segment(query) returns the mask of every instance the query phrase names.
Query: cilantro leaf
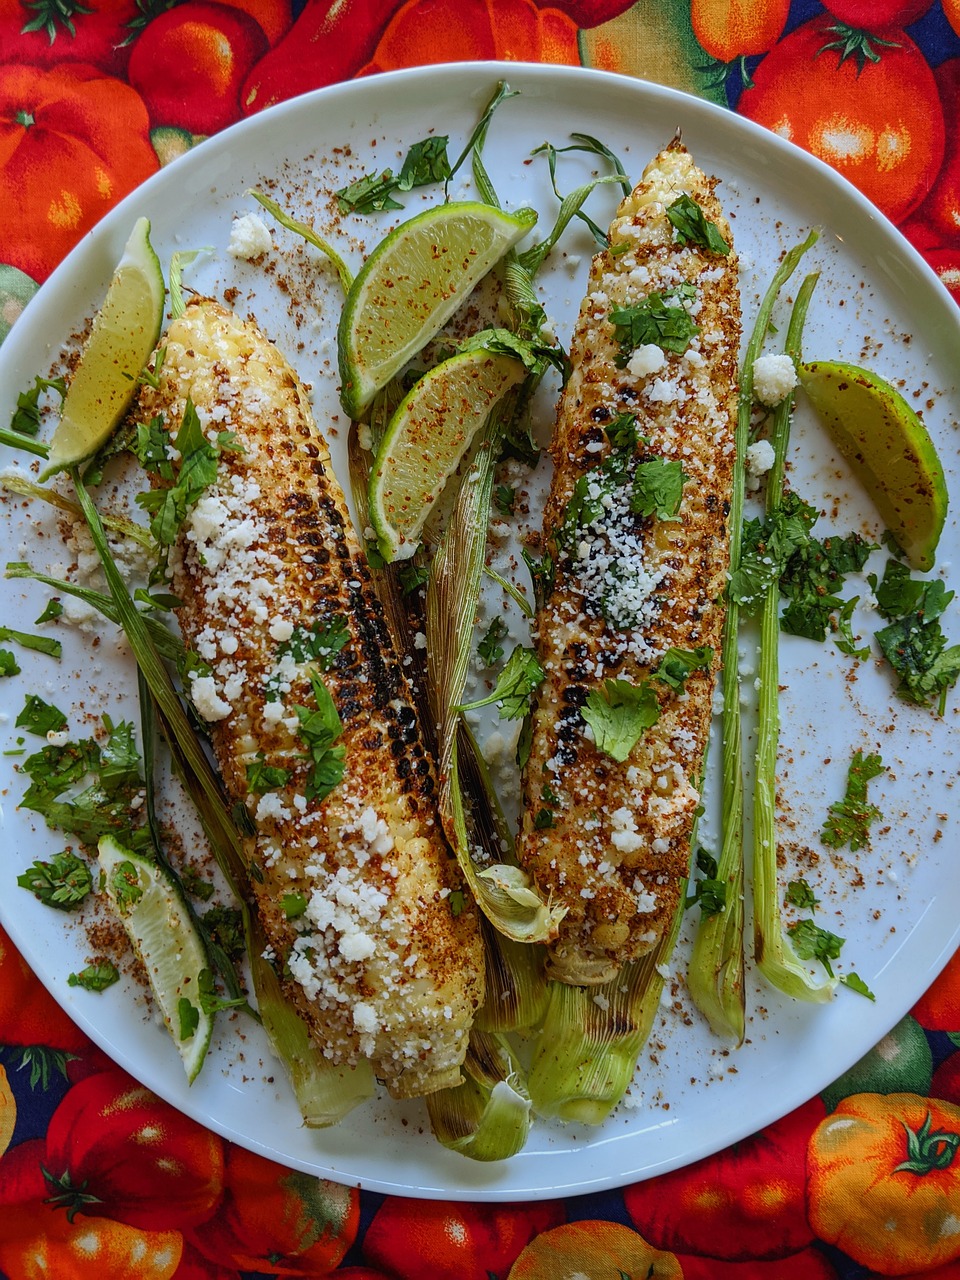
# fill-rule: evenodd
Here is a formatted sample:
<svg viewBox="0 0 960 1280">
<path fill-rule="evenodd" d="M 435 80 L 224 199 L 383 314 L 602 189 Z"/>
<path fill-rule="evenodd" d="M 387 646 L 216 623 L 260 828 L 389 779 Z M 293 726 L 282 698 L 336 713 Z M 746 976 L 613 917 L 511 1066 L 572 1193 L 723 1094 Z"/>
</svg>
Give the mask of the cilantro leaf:
<svg viewBox="0 0 960 1280">
<path fill-rule="evenodd" d="M 400 564 L 398 575 L 402 594 L 405 596 L 413 594 L 428 583 L 430 575 L 430 563 L 418 563 L 408 560 Z"/>
<path fill-rule="evenodd" d="M 177 1009 L 179 1028 L 179 1037 L 181 1041 L 189 1039 L 198 1029 L 200 1018 L 200 1009 L 192 1003 L 188 997 L 181 996 L 178 1001 Z"/>
<path fill-rule="evenodd" d="M 876 598 L 878 612 L 889 621 L 896 620 L 918 611 L 926 586 L 925 581 L 911 578 L 909 567 L 894 560 L 887 560 L 882 579 L 878 580 L 875 574 L 869 575 L 868 580 Z"/>
<path fill-rule="evenodd" d="M 0 678 L 13 676 L 20 673 L 21 669 L 17 662 L 13 652 L 4 648 L 0 648 Z"/>
<path fill-rule="evenodd" d="M 516 501 L 516 490 L 510 485 L 496 485 L 493 494 L 493 502 L 499 512 L 504 515 L 513 515 Z"/>
<path fill-rule="evenodd" d="M 252 794 L 261 794 L 286 785 L 290 777 L 290 771 L 282 767 L 266 765 L 262 752 L 257 754 L 256 760 L 246 766 L 246 781 L 248 792 Z"/>
<path fill-rule="evenodd" d="M 629 505 L 631 510 L 643 516 L 655 515 L 660 519 L 669 519 L 675 517 L 681 504 L 684 483 L 687 478 L 679 461 L 657 457 L 638 464 L 635 471 Z"/>
<path fill-rule="evenodd" d="M 904 579 L 899 564 L 892 571 L 889 562 L 883 580 L 875 590 L 888 613 L 905 608 L 910 610 L 876 633 L 876 639 L 884 656 L 900 677 L 897 694 L 905 700 L 924 706 L 938 696 L 942 715 L 948 688 L 952 687 L 960 676 L 960 645 L 948 647 L 938 619 L 955 596 L 939 579 L 917 583 Z"/>
<path fill-rule="evenodd" d="M 700 847 L 696 854 L 695 863 L 702 876 L 693 882 L 694 893 L 686 895 L 685 909 L 699 903 L 702 915 L 706 917 L 715 915 L 726 909 L 726 883 L 718 878 L 718 864 L 715 858 Z"/>
<path fill-rule="evenodd" d="M 820 961 L 831 978 L 834 976 L 830 961 L 838 958 L 845 940 L 829 931 L 818 926 L 811 919 L 803 919 L 787 926 L 798 958 L 806 960 L 813 959 Z"/>
<path fill-rule="evenodd" d="M 108 960 L 101 960 L 89 965 L 79 972 L 69 974 L 67 979 L 68 985 L 99 993 L 105 990 L 117 982 L 120 977 L 119 971 L 114 963 Z"/>
<path fill-rule="evenodd" d="M 786 890 L 785 897 L 786 903 L 800 909 L 813 911 L 819 903 L 819 899 L 815 895 L 809 883 L 802 877 L 789 883 Z"/>
<path fill-rule="evenodd" d="M 833 802 L 829 807 L 828 815 L 821 833 L 821 841 L 829 847 L 838 848 L 848 845 L 852 851 L 869 846 L 870 824 L 883 816 L 880 810 L 866 798 L 868 781 L 886 771 L 879 755 L 871 754 L 864 756 L 862 750 L 857 749 L 848 768 L 846 791 L 842 800 Z"/>
<path fill-rule="evenodd" d="M 55 706 L 47 703 L 37 695 L 31 694 L 26 697 L 24 707 L 15 721 L 16 727 L 21 727 L 38 736 L 45 736 L 49 733 L 61 731 L 67 723 L 67 716 Z"/>
<path fill-rule="evenodd" d="M 43 610 L 35 621 L 35 625 L 39 625 L 48 621 L 56 620 L 62 616 L 63 612 L 63 606 L 58 598 L 52 597 L 47 602 Z"/>
<path fill-rule="evenodd" d="M 613 448 L 634 451 L 640 440 L 636 414 L 624 412 L 619 414 L 604 427 L 604 432 Z"/>
<path fill-rule="evenodd" d="M 338 653 L 350 642 L 350 634 L 345 617 L 336 614 L 328 621 L 322 623 L 318 621 L 309 626 L 296 626 L 289 640 L 282 642 L 278 649 L 278 656 L 282 657 L 288 654 L 298 663 L 314 662 L 321 671 L 331 670 Z"/>
<path fill-rule="evenodd" d="M 305 913 L 308 905 L 308 897 L 303 893 L 298 891 L 287 893 L 282 895 L 280 904 L 286 918 L 291 919 L 299 918 Z"/>
<path fill-rule="evenodd" d="M 415 187 L 448 180 L 452 175 L 447 153 L 448 135 L 438 135 L 426 138 L 412 145 L 403 163 L 397 183 L 398 190 L 406 192 Z"/>
<path fill-rule="evenodd" d="M 402 205 L 392 198 L 395 191 L 408 191 L 413 188 L 449 179 L 452 175 L 447 155 L 448 136 L 433 136 L 413 144 L 405 158 L 399 174 L 395 176 L 391 168 L 386 168 L 380 173 L 370 173 L 336 191 L 340 212 L 364 214 L 393 209 L 403 209 Z"/>
<path fill-rule="evenodd" d="M 856 972 L 851 972 L 840 977 L 839 982 L 850 989 L 872 1001 L 876 1001 L 876 996 L 859 976 Z"/>
<path fill-rule="evenodd" d="M 715 223 L 707 218 L 701 206 L 685 193 L 666 208 L 667 217 L 676 230 L 676 242 L 681 245 L 693 243 L 711 252 L 727 256 L 731 248 Z"/>
<path fill-rule="evenodd" d="M 4 626 L 0 626 L 0 641 L 15 643 L 25 649 L 36 652 L 40 652 L 52 657 L 59 659 L 62 653 L 62 647 L 60 641 L 48 636 L 37 636 Z"/>
<path fill-rule="evenodd" d="M 232 960 L 239 960 L 245 953 L 245 939 L 241 912 L 236 908 L 218 905 L 209 909 L 197 918 L 205 935 Z"/>
<path fill-rule="evenodd" d="M 500 642 L 507 633 L 507 628 L 501 616 L 497 615 L 492 620 L 485 634 L 478 644 L 478 655 L 485 665 L 494 666 L 503 658 L 504 649 Z"/>
<path fill-rule="evenodd" d="M 404 207 L 392 198 L 392 192 L 398 189 L 398 181 L 391 168 L 386 168 L 380 173 L 368 173 L 335 192 L 340 212 L 364 214 L 381 211 L 402 209 Z"/>
<path fill-rule="evenodd" d="M 305 791 L 308 800 L 323 800 L 342 780 L 345 768 L 345 747 L 333 745 L 342 733 L 342 724 L 332 697 L 318 674 L 310 673 L 315 704 L 313 708 L 295 704 L 293 709 L 299 721 L 298 734 L 308 746 L 312 767 Z"/>
<path fill-rule="evenodd" d="M 608 315 L 614 330 L 614 337 L 620 349 L 614 361 L 618 368 L 625 368 L 633 351 L 642 345 L 655 344 L 665 351 L 681 354 L 687 349 L 692 338 L 701 331 L 691 319 L 682 302 L 695 296 L 696 290 L 692 284 L 683 284 L 672 289 L 650 294 L 638 304 L 627 307 L 613 308 Z"/>
<path fill-rule="evenodd" d="M 486 697 L 471 703 L 461 705 L 459 710 L 471 710 L 499 702 L 499 719 L 521 719 L 528 713 L 532 694 L 544 680 L 544 672 L 533 649 L 517 644 L 499 677 L 493 692 Z"/>
<path fill-rule="evenodd" d="M 530 574 L 535 606 L 538 610 L 544 606 L 553 588 L 555 576 L 555 568 L 553 558 L 548 551 L 540 557 L 535 557 L 525 549 L 520 554 Z"/>
<path fill-rule="evenodd" d="M 202 901 L 208 901 L 213 895 L 215 891 L 215 886 L 202 878 L 196 868 L 187 863 L 180 868 L 180 881 L 183 888 L 186 892 Z"/>
<path fill-rule="evenodd" d="M 36 860 L 28 870 L 17 877 L 17 884 L 32 893 L 40 902 L 60 910 L 69 911 L 75 909 L 93 889 L 93 878 L 88 864 L 76 855 L 65 850 L 47 861 Z"/>
<path fill-rule="evenodd" d="M 33 388 L 18 395 L 15 411 L 12 416 L 10 425 L 12 430 L 22 435 L 37 437 L 40 426 L 40 396 L 44 390 L 51 389 L 58 393 L 61 401 L 66 394 L 66 383 L 62 377 L 47 379 L 36 374 Z"/>
<path fill-rule="evenodd" d="M 130 860 L 124 860 L 115 864 L 111 873 L 110 887 L 116 900 L 117 906 L 121 913 L 133 908 L 139 903 L 143 896 L 144 890 L 137 867 Z"/>
<path fill-rule="evenodd" d="M 655 694 L 647 681 L 638 687 L 628 681 L 607 679 L 602 689 L 591 690 L 581 712 L 583 720 L 591 727 L 597 749 L 619 762 L 625 761 L 645 730 L 657 723 L 660 715 L 660 708 Z"/>
<path fill-rule="evenodd" d="M 669 648 L 661 659 L 651 678 L 661 681 L 677 692 L 682 690 L 689 675 L 696 670 L 704 670 L 708 668 L 713 658 L 713 649 L 708 646 L 700 646 L 693 650 L 684 650 L 674 647 Z"/>
</svg>

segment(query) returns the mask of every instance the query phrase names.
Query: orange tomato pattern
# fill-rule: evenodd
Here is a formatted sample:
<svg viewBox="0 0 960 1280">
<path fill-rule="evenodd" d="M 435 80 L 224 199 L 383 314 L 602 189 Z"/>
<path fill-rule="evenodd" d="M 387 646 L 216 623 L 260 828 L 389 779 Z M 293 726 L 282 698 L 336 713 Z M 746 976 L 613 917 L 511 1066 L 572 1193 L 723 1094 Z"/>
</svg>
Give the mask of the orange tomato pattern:
<svg viewBox="0 0 960 1280">
<path fill-rule="evenodd" d="M 55 1004 L 0 929 L 0 1272 L 5 1280 L 243 1280 L 253 1274 L 377 1280 L 448 1276 L 463 1280 L 549 1280 L 568 1275 L 704 1280 L 867 1280 L 882 1276 L 960 1280 L 960 959 L 954 958 L 916 1007 L 895 1059 L 867 1056 L 841 1085 L 749 1140 L 685 1170 L 617 1191 L 526 1204 L 472 1205 L 378 1197 L 296 1174 L 217 1138 L 183 1116 L 170 1121 L 159 1102 L 117 1070 Z M 117 201 L 198 139 L 298 93 L 357 76 L 439 61 L 498 59 L 589 65 L 654 78 L 703 95 L 789 137 L 833 164 L 894 220 L 960 301 L 960 0 L 543 0 L 68 0 L 0 0 L 0 298 L 5 326 L 14 322 L 30 292 Z M 139 1123 L 162 1120 L 162 1177 L 132 1159 Z M 130 1103 L 101 1117 L 112 1090 Z"/>
</svg>

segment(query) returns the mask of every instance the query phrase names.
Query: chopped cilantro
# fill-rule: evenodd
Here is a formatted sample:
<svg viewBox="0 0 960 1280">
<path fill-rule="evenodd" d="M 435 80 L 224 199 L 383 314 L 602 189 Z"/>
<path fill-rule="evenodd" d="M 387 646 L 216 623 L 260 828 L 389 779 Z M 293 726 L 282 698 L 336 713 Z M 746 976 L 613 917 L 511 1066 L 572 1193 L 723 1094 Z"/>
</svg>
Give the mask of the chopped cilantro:
<svg viewBox="0 0 960 1280">
<path fill-rule="evenodd" d="M 15 411 L 12 416 L 10 425 L 12 430 L 22 435 L 37 437 L 40 425 L 40 410 L 39 403 L 42 392 L 48 389 L 55 390 L 62 400 L 66 393 L 66 383 L 62 377 L 48 379 L 36 375 L 33 388 L 18 395 Z"/>
<path fill-rule="evenodd" d="M 28 870 L 17 877 L 17 884 L 32 893 L 38 900 L 46 905 L 67 911 L 75 909 L 93 889 L 93 880 L 89 865 L 78 856 L 65 850 L 47 861 L 36 860 Z"/>
<path fill-rule="evenodd" d="M 676 230 L 676 242 L 681 245 L 693 243 L 711 252 L 727 256 L 731 249 L 715 222 L 707 219 L 702 207 L 685 192 L 672 204 L 667 207 L 666 212 L 667 217 Z"/>
<path fill-rule="evenodd" d="M 604 688 L 591 691 L 582 710 L 582 718 L 592 729 L 597 749 L 619 762 L 624 762 L 645 730 L 657 723 L 660 713 L 659 704 L 648 680 L 637 686 L 626 680 L 608 680 L 604 682 Z"/>
<path fill-rule="evenodd" d="M 891 620 L 890 624 L 876 633 L 876 639 L 884 656 L 901 679 L 896 693 L 905 700 L 924 706 L 937 698 L 940 715 L 945 708 L 946 692 L 960 678 L 960 644 L 948 647 L 939 620 L 956 593 L 947 591 L 942 580 L 922 581 L 912 580 L 903 566 L 892 561 L 887 564 L 883 580 L 878 584 L 871 579 L 881 612 Z"/>
<path fill-rule="evenodd" d="M 818 926 L 811 919 L 804 919 L 788 925 L 788 929 L 797 955 L 801 959 L 807 960 L 814 959 L 820 961 L 831 978 L 834 976 L 830 961 L 838 958 L 845 940 L 829 931 Z"/>
<path fill-rule="evenodd" d="M 278 657 L 289 655 L 298 663 L 313 662 L 322 671 L 329 671 L 334 664 L 337 655 L 351 640 L 345 617 L 337 615 L 325 622 L 316 622 L 307 627 L 296 626 L 290 638 L 278 647 Z"/>
<path fill-rule="evenodd" d="M 544 807 L 538 810 L 534 816 L 534 828 L 538 830 L 553 828 L 555 824 L 554 817 L 554 811 L 548 808 Z"/>
<path fill-rule="evenodd" d="M 630 509 L 636 513 L 645 516 L 655 515 L 660 519 L 675 518 L 681 503 L 684 484 L 687 478 L 679 461 L 656 457 L 638 464 L 635 471 L 630 499 Z"/>
<path fill-rule="evenodd" d="M 99 993 L 107 989 L 119 980 L 120 974 L 115 964 L 108 960 L 100 960 L 89 965 L 79 972 L 69 974 L 67 979 L 68 985 Z"/>
<path fill-rule="evenodd" d="M 786 890 L 785 897 L 786 903 L 800 909 L 813 911 L 819 905 L 819 901 L 808 882 L 803 877 L 789 883 Z"/>
<path fill-rule="evenodd" d="M 405 158 L 399 174 L 395 176 L 390 167 L 378 174 L 370 173 L 336 191 L 340 211 L 344 213 L 353 212 L 363 214 L 404 207 L 392 198 L 395 191 L 408 191 L 415 187 L 448 180 L 451 174 L 447 153 L 448 139 L 445 135 L 427 138 L 413 145 Z"/>
<path fill-rule="evenodd" d="M 61 617 L 63 613 L 63 606 L 60 600 L 53 596 L 47 603 L 44 609 L 35 621 L 35 625 L 39 625 L 48 621 L 55 620 Z"/>
<path fill-rule="evenodd" d="M 450 907 L 451 913 L 456 919 L 461 914 L 465 905 L 465 898 L 463 890 L 452 890 L 448 899 Z"/>
<path fill-rule="evenodd" d="M 637 418 L 635 414 L 623 412 L 619 414 L 609 423 L 605 426 L 604 431 L 613 449 L 634 450 L 640 441 L 640 437 L 637 425 Z"/>
<path fill-rule="evenodd" d="M 290 780 L 290 770 L 277 766 L 270 766 L 265 763 L 262 753 L 258 753 L 256 760 L 246 766 L 246 780 L 248 792 L 255 795 L 271 791 L 283 786 Z"/>
<path fill-rule="evenodd" d="M 831 624 L 840 637 L 834 641 L 839 651 L 860 661 L 868 661 L 872 653 L 869 646 L 859 646 L 858 642 L 861 637 L 854 635 L 851 620 L 854 609 L 859 601 L 859 596 L 855 596 L 843 603 L 835 618 L 831 619 Z"/>
<path fill-rule="evenodd" d="M 238 909 L 219 905 L 215 905 L 198 917 L 202 930 L 206 936 L 232 960 L 239 960 L 245 953 L 245 943 L 242 916 Z"/>
<path fill-rule="evenodd" d="M 708 646 L 700 646 L 693 650 L 682 650 L 671 646 L 664 654 L 651 678 L 661 681 L 677 692 L 682 690 L 689 675 L 695 671 L 708 669 L 713 658 L 713 649 Z"/>
<path fill-rule="evenodd" d="M 883 773 L 885 768 L 879 755 L 871 754 L 865 756 L 858 748 L 849 764 L 845 794 L 842 800 L 832 803 L 821 834 L 821 841 L 829 847 L 838 848 L 848 845 L 852 851 L 869 845 L 870 823 L 883 817 L 881 811 L 867 799 L 867 785 L 869 780 Z"/>
<path fill-rule="evenodd" d="M 407 560 L 401 563 L 398 574 L 402 594 L 405 596 L 410 595 L 428 584 L 430 573 L 430 563 L 419 563 Z"/>
<path fill-rule="evenodd" d="M 39 736 L 45 736 L 49 733 L 61 731 L 67 723 L 67 717 L 57 707 L 47 703 L 37 695 L 27 695 L 24 707 L 15 721 L 16 727 L 23 727 L 29 732 Z"/>
<path fill-rule="evenodd" d="M 527 567 L 530 574 L 535 604 L 538 609 L 543 607 L 553 588 L 555 575 L 555 568 L 553 558 L 548 551 L 541 557 L 534 557 L 525 548 L 521 553 L 522 558 Z"/>
<path fill-rule="evenodd" d="M 245 996 L 241 995 L 231 998 L 219 995 L 216 990 L 213 971 L 205 966 L 198 975 L 198 1000 L 201 1011 L 209 1015 L 225 1010 L 240 1008 L 244 1008 L 252 1012 Z"/>
<path fill-rule="evenodd" d="M 485 634 L 478 644 L 478 655 L 486 666 L 494 666 L 503 658 L 505 650 L 499 642 L 507 635 L 507 627 L 500 615 L 496 615 L 492 620 Z"/>
<path fill-rule="evenodd" d="M 849 974 L 842 975 L 839 980 L 841 984 L 849 988 L 855 992 L 875 1002 L 876 996 L 859 976 L 856 972 L 851 971 Z"/>
<path fill-rule="evenodd" d="M 665 351 L 681 354 L 687 349 L 692 338 L 700 331 L 683 305 L 683 300 L 691 300 L 697 292 L 694 285 L 686 283 L 660 293 L 651 293 L 641 302 L 633 306 L 612 309 L 609 316 L 620 351 L 615 360 L 617 368 L 625 368 L 633 351 L 642 345 L 655 344 Z"/>
<path fill-rule="evenodd" d="M 718 865 L 716 859 L 706 851 L 699 847 L 695 860 L 697 869 L 701 872 L 701 877 L 693 882 L 694 892 L 686 896 L 685 905 L 686 909 L 699 903 L 702 915 L 706 917 L 715 915 L 726 909 L 726 883 L 718 878 Z"/>
<path fill-rule="evenodd" d="M 511 486 L 501 484 L 494 487 L 493 502 L 499 512 L 508 516 L 513 514 L 516 501 L 516 490 Z"/>
<path fill-rule="evenodd" d="M 287 919 L 295 919 L 305 914 L 308 904 L 308 897 L 303 892 L 291 892 L 283 895 L 281 899 L 281 907 Z"/>
<path fill-rule="evenodd" d="M 127 859 L 116 864 L 112 870 L 110 886 L 117 903 L 118 908 L 122 913 L 136 906 L 143 897 L 144 889 L 136 866 Z"/>
<path fill-rule="evenodd" d="M 215 886 L 202 878 L 196 868 L 186 863 L 180 870 L 180 882 L 182 887 L 186 892 L 202 901 L 208 901 L 213 895 L 215 891 Z"/>
<path fill-rule="evenodd" d="M 13 652 L 4 648 L 0 648 L 0 678 L 13 676 L 20 673 L 21 669 L 17 662 Z"/>
<path fill-rule="evenodd" d="M 517 645 L 502 672 L 492 693 L 482 699 L 460 706 L 459 710 L 471 710 L 495 703 L 499 704 L 499 718 L 503 720 L 523 718 L 529 710 L 531 695 L 544 679 L 544 673 L 533 649 Z"/>
<path fill-rule="evenodd" d="M 310 676 L 315 702 L 314 708 L 294 704 L 293 709 L 299 721 L 298 734 L 308 746 L 312 767 L 305 791 L 308 800 L 322 800 L 343 780 L 345 747 L 333 745 L 342 733 L 342 724 L 332 697 L 318 675 L 312 672 Z"/>
<path fill-rule="evenodd" d="M 181 1041 L 189 1039 L 198 1029 L 200 1018 L 200 1010 L 192 1003 L 188 997 L 180 996 L 177 1007 L 179 1027 L 179 1037 Z"/>
<path fill-rule="evenodd" d="M 207 439 L 195 407 L 188 397 L 181 423 L 173 443 L 180 456 L 179 468 L 175 474 L 166 456 L 166 443 L 160 444 L 155 438 L 158 428 L 153 428 L 145 441 L 138 435 L 137 451 L 148 470 L 153 470 L 170 484 L 137 495 L 136 501 L 150 516 L 150 530 L 157 544 L 165 550 L 173 545 L 186 515 L 216 478 L 219 457 L 223 451 L 242 451 L 233 432 L 219 432 L 214 443 Z"/>
</svg>

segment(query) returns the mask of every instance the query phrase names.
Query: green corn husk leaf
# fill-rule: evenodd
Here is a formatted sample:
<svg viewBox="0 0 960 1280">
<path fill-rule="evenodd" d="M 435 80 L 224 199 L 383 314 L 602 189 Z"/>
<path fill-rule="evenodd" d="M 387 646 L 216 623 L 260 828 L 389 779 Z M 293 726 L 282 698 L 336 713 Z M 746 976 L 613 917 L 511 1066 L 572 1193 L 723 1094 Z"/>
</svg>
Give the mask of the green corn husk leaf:
<svg viewBox="0 0 960 1280">
<path fill-rule="evenodd" d="M 428 1095 L 426 1101 L 433 1134 L 442 1145 L 471 1159 L 483 1162 L 500 1161 L 516 1155 L 524 1146 L 534 1118 L 520 1065 L 507 1041 L 498 1035 L 473 1029 L 464 1065 L 464 1079 L 460 1085 Z"/>
<path fill-rule="evenodd" d="M 835 978 L 817 982 L 795 954 L 784 931 L 780 909 L 777 872 L 776 771 L 779 730 L 779 583 L 773 582 L 766 591 L 760 614 L 759 700 L 754 803 L 754 949 L 757 966 L 769 983 L 793 999 L 822 1003 L 833 996 L 837 983 Z M 793 397 L 789 396 L 775 410 L 772 434 L 775 459 L 767 480 L 767 510 L 774 510 L 781 500 Z M 792 311 L 784 350 L 798 364 L 802 331 L 809 300 L 818 278 L 815 273 L 803 280 Z"/>
<path fill-rule="evenodd" d="M 638 1058 L 649 1036 L 659 1006 L 664 980 L 662 972 L 672 956 L 682 921 L 684 904 L 682 895 L 670 927 L 652 952 L 625 965 L 616 979 L 592 989 L 550 981 L 548 1009 L 537 1038 L 527 1082 L 536 1113 L 570 1123 L 603 1124 L 621 1100 L 634 1075 Z"/>
<path fill-rule="evenodd" d="M 546 1012 L 548 991 L 545 969 L 546 952 L 542 945 L 516 942 L 492 927 L 483 916 L 482 923 L 485 945 L 485 998 L 475 1020 L 474 1027 L 487 1032 L 504 1034 L 511 1032 L 529 1033 L 539 1024 Z"/>
<path fill-rule="evenodd" d="M 744 876 L 743 859 L 744 797 L 738 658 L 739 604 L 729 598 L 725 617 L 722 647 L 722 841 L 716 877 L 726 884 L 729 910 L 701 919 L 693 944 L 687 980 L 692 998 L 717 1034 L 742 1043 L 745 1025 L 744 961 L 743 948 L 744 915 L 742 904 Z M 792 248 L 784 256 L 762 300 L 746 350 L 741 373 L 735 441 L 735 455 L 729 524 L 731 576 L 739 568 L 745 495 L 745 460 L 753 401 L 753 365 L 761 352 L 770 327 L 772 311 L 783 285 L 792 276 L 803 255 L 817 241 L 817 233 L 812 231 L 802 243 Z"/>
<path fill-rule="evenodd" d="M 167 742 L 175 768 L 197 808 L 199 818 L 223 874 L 240 904 L 255 994 L 260 1015 L 274 1051 L 290 1077 L 298 1099 L 308 1107 L 305 1124 L 329 1124 L 342 1117 L 361 1099 L 362 1073 L 348 1091 L 341 1075 L 311 1042 L 305 1024 L 283 998 L 276 975 L 262 954 L 266 946 L 246 900 L 248 860 L 244 843 L 207 756 L 188 719 L 165 664 L 153 642 L 146 621 L 135 606 L 110 551 L 100 516 L 75 467 L 71 472 L 81 508 L 102 565 L 117 616 L 133 652 L 142 678 L 154 700 L 157 723 Z"/>
<path fill-rule="evenodd" d="M 461 774 L 461 714 L 458 709 L 466 680 L 484 560 L 493 480 L 504 423 L 516 410 L 517 400 L 508 395 L 488 422 L 468 474 L 461 485 L 449 523 L 433 561 L 427 593 L 426 627 L 429 686 L 434 703 L 434 716 L 440 727 L 440 811 L 445 831 L 472 894 L 494 927 L 517 942 L 538 942 L 550 939 L 563 911 L 543 901 L 508 849 L 505 860 L 484 868 L 475 863 L 468 819 L 468 804 Z"/>
<path fill-rule="evenodd" d="M 39 484 L 27 477 L 11 471 L 0 474 L 0 488 L 17 495 L 44 502 L 71 515 L 77 520 L 83 519 L 83 515 L 79 504 L 54 489 Z M 123 516 L 101 513 L 100 517 L 104 526 L 111 531 L 136 542 L 147 550 L 152 552 L 156 549 L 152 536 L 147 528 Z"/>
</svg>

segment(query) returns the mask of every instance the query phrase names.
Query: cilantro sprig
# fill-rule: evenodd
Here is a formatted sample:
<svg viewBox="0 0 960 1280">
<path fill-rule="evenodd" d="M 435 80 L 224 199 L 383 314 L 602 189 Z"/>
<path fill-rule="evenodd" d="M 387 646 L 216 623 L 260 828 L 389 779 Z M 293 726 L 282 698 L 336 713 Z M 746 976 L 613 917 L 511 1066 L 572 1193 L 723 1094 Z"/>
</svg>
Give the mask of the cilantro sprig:
<svg viewBox="0 0 960 1280">
<path fill-rule="evenodd" d="M 685 193 L 666 208 L 666 216 L 676 231 L 676 241 L 678 245 L 695 244 L 710 252 L 725 256 L 730 253 L 730 246 L 725 239 L 716 223 L 707 218 L 701 206 Z"/>
<path fill-rule="evenodd" d="M 868 782 L 885 772 L 886 767 L 878 754 L 864 754 L 859 748 L 854 754 L 848 769 L 845 793 L 842 799 L 831 803 L 821 834 L 821 841 L 829 847 L 838 849 L 846 845 L 853 851 L 869 846 L 871 824 L 883 818 L 879 808 L 868 800 Z"/>
<path fill-rule="evenodd" d="M 453 175 L 447 154 L 448 136 L 438 135 L 426 138 L 414 144 L 407 153 L 399 173 L 395 175 L 390 167 L 378 173 L 369 173 L 336 191 L 337 200 L 341 213 L 367 214 L 380 211 L 401 209 L 405 207 L 393 198 L 395 192 L 407 192 L 416 187 L 446 181 Z"/>
<path fill-rule="evenodd" d="M 876 633 L 876 640 L 884 656 L 900 679 L 896 692 L 900 698 L 918 705 L 928 705 L 936 701 L 939 715 L 945 712 L 947 691 L 960 679 L 960 645 L 948 646 L 939 620 L 956 593 L 947 590 L 940 579 L 925 581 L 912 579 L 907 569 L 895 561 L 888 561 L 882 580 L 870 577 L 880 611 L 890 624 Z"/>
<path fill-rule="evenodd" d="M 35 860 L 28 870 L 17 877 L 17 884 L 30 892 L 42 903 L 63 911 L 75 911 L 93 889 L 93 877 L 89 866 L 84 860 L 67 849 L 48 860 Z"/>
<path fill-rule="evenodd" d="M 314 698 L 314 707 L 295 704 L 293 709 L 299 721 L 298 734 L 307 746 L 312 765 L 305 791 L 308 800 L 323 800 L 343 779 L 345 768 L 345 747 L 335 745 L 342 732 L 342 724 L 331 694 L 317 674 L 312 672 L 310 677 Z"/>
<path fill-rule="evenodd" d="M 639 303 L 628 307 L 613 308 L 608 315 L 619 350 L 614 362 L 618 368 L 625 368 L 633 352 L 642 345 L 653 344 L 666 351 L 678 354 L 685 352 L 691 341 L 700 331 L 683 304 L 696 296 L 696 289 L 693 284 L 685 283 L 671 289 L 651 293 Z"/>
<path fill-rule="evenodd" d="M 517 644 L 500 675 L 494 689 L 488 696 L 470 703 L 460 704 L 459 711 L 474 710 L 495 703 L 499 704 L 498 711 L 500 720 L 521 719 L 529 712 L 532 695 L 542 682 L 545 674 L 533 649 Z"/>
</svg>

